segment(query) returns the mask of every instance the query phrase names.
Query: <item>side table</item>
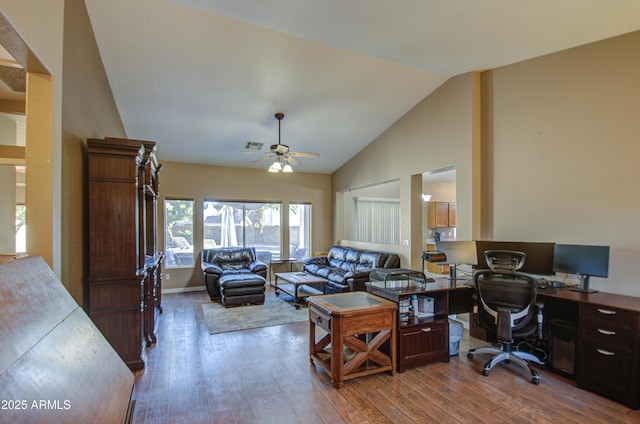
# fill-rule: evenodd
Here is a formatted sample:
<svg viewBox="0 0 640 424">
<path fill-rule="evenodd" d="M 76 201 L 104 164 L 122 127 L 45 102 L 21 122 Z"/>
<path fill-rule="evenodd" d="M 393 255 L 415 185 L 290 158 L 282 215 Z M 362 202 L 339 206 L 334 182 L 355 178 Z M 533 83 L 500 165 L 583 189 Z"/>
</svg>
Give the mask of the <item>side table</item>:
<svg viewBox="0 0 640 424">
<path fill-rule="evenodd" d="M 292 258 L 286 259 L 277 259 L 269 261 L 269 286 L 273 286 L 272 282 L 275 277 L 277 281 L 277 276 L 274 275 L 276 274 L 273 270 L 273 265 L 285 265 L 289 263 L 288 272 L 293 272 L 293 264 L 299 261 L 298 259 Z"/>
<path fill-rule="evenodd" d="M 344 381 L 352 378 L 387 371 L 395 375 L 396 333 L 396 303 L 365 292 L 349 292 L 343 293 L 309 297 L 310 345 L 309 343 L 310 361 L 320 366 L 324 372 L 328 374 L 334 387 L 339 388 L 343 386 Z M 316 340 L 316 326 L 328 333 L 319 340 Z"/>
</svg>

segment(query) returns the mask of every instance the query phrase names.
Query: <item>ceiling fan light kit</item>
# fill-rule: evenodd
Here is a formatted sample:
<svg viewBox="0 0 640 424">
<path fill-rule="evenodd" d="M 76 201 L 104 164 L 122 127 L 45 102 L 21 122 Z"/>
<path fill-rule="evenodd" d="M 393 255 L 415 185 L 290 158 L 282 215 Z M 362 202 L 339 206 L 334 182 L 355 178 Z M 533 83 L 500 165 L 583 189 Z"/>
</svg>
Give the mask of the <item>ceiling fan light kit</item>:
<svg viewBox="0 0 640 424">
<path fill-rule="evenodd" d="M 263 160 L 275 157 L 275 159 L 268 169 L 268 172 L 276 173 L 280 172 L 285 173 L 292 173 L 293 171 L 292 164 L 297 166 L 300 162 L 295 157 L 317 158 L 321 155 L 317 153 L 289 151 L 289 146 L 281 143 L 281 122 L 284 117 L 284 113 L 279 112 L 274 115 L 278 122 L 278 144 L 270 145 L 270 152 L 258 152 L 254 150 L 246 150 L 241 153 L 252 153 L 265 154 L 266 156 L 253 162 L 259 162 Z"/>
</svg>

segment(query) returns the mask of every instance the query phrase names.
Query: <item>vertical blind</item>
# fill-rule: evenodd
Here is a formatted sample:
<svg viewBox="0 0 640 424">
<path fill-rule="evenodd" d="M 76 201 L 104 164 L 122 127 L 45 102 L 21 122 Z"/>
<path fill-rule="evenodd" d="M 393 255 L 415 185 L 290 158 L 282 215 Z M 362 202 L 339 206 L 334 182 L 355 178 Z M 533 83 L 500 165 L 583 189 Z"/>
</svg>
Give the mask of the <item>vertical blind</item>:
<svg viewBox="0 0 640 424">
<path fill-rule="evenodd" d="M 359 197 L 355 199 L 356 219 L 356 240 L 375 243 L 400 244 L 400 203 L 399 199 L 376 198 Z"/>
</svg>

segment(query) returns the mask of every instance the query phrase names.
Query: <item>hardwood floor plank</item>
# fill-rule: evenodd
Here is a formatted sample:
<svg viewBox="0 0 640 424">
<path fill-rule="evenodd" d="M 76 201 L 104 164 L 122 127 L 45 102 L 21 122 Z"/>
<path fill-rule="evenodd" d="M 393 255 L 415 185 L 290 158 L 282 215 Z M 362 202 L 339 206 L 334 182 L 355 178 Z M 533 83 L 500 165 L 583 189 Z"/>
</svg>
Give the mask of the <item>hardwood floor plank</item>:
<svg viewBox="0 0 640 424">
<path fill-rule="evenodd" d="M 481 375 L 484 358 L 466 359 L 467 349 L 486 344 L 465 334 L 460 345 L 460 356 L 451 357 L 450 362 L 436 363 L 394 374 L 383 373 L 347 380 L 341 389 L 334 388 L 327 375 L 308 360 L 308 323 L 304 322 L 229 333 L 210 335 L 200 306 L 211 301 L 205 292 L 163 295 L 163 313 L 157 321 L 158 342 L 146 351 L 146 368 L 137 373 L 133 397 L 136 401 L 133 422 L 137 424 L 158 423 L 230 423 L 235 424 L 292 423 L 335 424 L 395 423 L 577 423 L 584 424 L 615 423 L 640 423 L 640 412 L 576 387 L 575 382 L 547 371 L 541 371 L 542 380 L 539 386 L 532 385 L 523 371 L 499 366 L 486 377 Z M 267 295 L 273 295 L 273 289 L 269 289 Z"/>
</svg>

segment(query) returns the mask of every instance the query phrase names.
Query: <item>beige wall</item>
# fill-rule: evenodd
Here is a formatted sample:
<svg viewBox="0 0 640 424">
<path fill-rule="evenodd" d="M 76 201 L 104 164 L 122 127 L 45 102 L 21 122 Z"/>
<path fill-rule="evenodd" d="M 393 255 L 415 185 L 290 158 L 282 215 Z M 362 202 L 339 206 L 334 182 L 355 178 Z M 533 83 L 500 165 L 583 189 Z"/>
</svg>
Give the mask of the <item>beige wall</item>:
<svg viewBox="0 0 640 424">
<path fill-rule="evenodd" d="M 282 202 L 284 209 L 291 203 L 310 203 L 312 207 L 312 252 L 326 250 L 333 244 L 332 227 L 331 175 L 326 174 L 312 174 L 296 172 L 292 174 L 272 174 L 263 169 L 249 169 L 199 165 L 162 161 L 162 145 L 158 149 L 158 155 L 163 165 L 160 175 L 159 223 L 164 224 L 164 198 L 193 199 L 194 201 L 194 253 L 202 250 L 202 209 L 204 199 L 227 201 L 233 200 L 252 202 Z M 199 259 L 197 255 L 194 269 L 164 269 L 163 290 L 178 290 L 203 286 Z M 161 232 L 160 247 L 162 251 L 164 232 Z"/>
<path fill-rule="evenodd" d="M 637 263 L 640 258 L 640 188 L 640 167 L 634 165 L 640 155 L 640 114 L 640 31 L 627 35 L 504 67 L 482 74 L 482 120 L 483 147 L 483 207 L 487 211 L 479 225 L 487 226 L 489 237 L 498 240 L 533 241 L 554 241 L 562 243 L 611 245 L 609 279 L 592 278 L 592 288 L 640 296 L 640 285 L 637 281 Z M 338 192 L 336 214 L 338 220 L 342 219 L 339 192 L 355 187 L 451 165 L 457 165 L 457 185 L 458 239 L 469 239 L 476 216 L 471 216 L 471 172 L 472 154 L 472 117 L 472 74 L 451 78 L 334 175 L 334 188 Z M 336 221 L 338 239 L 343 224 Z M 411 267 L 419 269 L 415 260 Z"/>
<path fill-rule="evenodd" d="M 627 35 L 494 70 L 484 76 L 488 95 L 485 99 L 489 113 L 487 142 L 490 160 L 490 225 L 495 239 L 550 241 L 566 243 L 611 245 L 609 279 L 592 278 L 592 288 L 615 292 L 640 295 L 638 280 L 638 261 L 640 257 L 640 187 L 640 168 L 636 165 L 640 154 L 640 31 Z"/>
<path fill-rule="evenodd" d="M 465 74 L 448 80 L 432 94 L 423 100 L 367 147 L 334 174 L 333 182 L 336 193 L 336 239 L 345 239 L 345 229 L 350 226 L 344 221 L 350 219 L 343 214 L 344 201 L 342 193 L 347 193 L 351 189 L 394 179 L 400 179 L 400 194 L 402 211 L 401 231 L 405 240 L 409 240 L 409 246 L 381 246 L 387 250 L 394 250 L 402 255 L 402 267 L 421 269 L 420 253 L 423 248 L 421 227 L 412 228 L 411 224 L 422 212 L 422 201 L 411 177 L 429 171 L 447 168 L 455 164 L 457 182 L 458 238 L 471 239 L 472 169 L 471 129 L 472 74 Z M 349 240 L 343 240 L 344 244 L 361 246 Z"/>
<path fill-rule="evenodd" d="M 48 211 L 48 220 L 40 224 L 50 229 L 49 249 L 53 250 L 53 268 L 77 302 L 83 303 L 83 277 L 85 258 L 85 183 L 83 142 L 87 137 L 126 136 L 109 87 L 89 22 L 83 0 L 24 0 L 19 2 L 0 0 L 0 8 L 51 72 L 53 84 L 52 125 L 52 143 L 48 159 L 50 164 L 44 175 L 35 166 L 28 170 L 27 190 L 38 178 L 48 182 L 50 186 L 37 185 L 38 190 L 47 190 L 50 201 L 45 206 Z M 31 203 L 27 197 L 27 209 Z"/>
<path fill-rule="evenodd" d="M 105 72 L 83 0 L 66 0 L 65 8 L 63 86 L 62 143 L 62 171 L 61 210 L 62 230 L 61 234 L 62 246 L 62 261 L 61 279 L 78 302 L 84 297 L 83 280 L 86 271 L 85 267 L 87 247 L 86 222 L 86 185 L 85 159 L 87 138 L 120 137 L 126 136 Z"/>
</svg>

